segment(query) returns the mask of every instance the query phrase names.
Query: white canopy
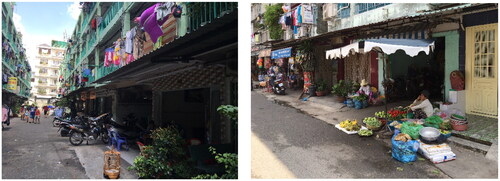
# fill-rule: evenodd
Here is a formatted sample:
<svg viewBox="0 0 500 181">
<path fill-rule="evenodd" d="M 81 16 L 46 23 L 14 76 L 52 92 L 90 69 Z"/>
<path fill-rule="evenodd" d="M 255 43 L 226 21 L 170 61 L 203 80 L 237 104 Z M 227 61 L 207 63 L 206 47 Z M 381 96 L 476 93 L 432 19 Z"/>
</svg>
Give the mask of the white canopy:
<svg viewBox="0 0 500 181">
<path fill-rule="evenodd" d="M 365 49 L 367 52 L 377 47 L 381 49 L 385 54 L 393 54 L 398 50 L 402 50 L 406 52 L 410 56 L 416 56 L 422 51 L 429 55 L 429 50 L 433 50 L 434 46 L 434 41 L 430 40 L 425 40 L 403 39 L 386 39 L 384 38 L 380 39 L 374 39 L 366 40 L 358 42 L 339 48 L 326 51 L 326 59 L 346 57 L 352 49 L 356 52 L 363 53 Z"/>
</svg>

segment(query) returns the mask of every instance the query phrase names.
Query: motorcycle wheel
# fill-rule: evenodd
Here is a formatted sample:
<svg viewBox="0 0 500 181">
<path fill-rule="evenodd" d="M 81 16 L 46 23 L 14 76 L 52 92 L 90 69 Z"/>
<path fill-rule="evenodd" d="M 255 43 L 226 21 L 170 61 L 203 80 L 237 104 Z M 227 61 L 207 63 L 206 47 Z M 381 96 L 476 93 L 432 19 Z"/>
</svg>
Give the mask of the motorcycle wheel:
<svg viewBox="0 0 500 181">
<path fill-rule="evenodd" d="M 58 127 L 60 125 L 60 121 L 55 119 L 53 121 L 53 127 Z"/>
<path fill-rule="evenodd" d="M 108 144 L 110 142 L 110 138 L 108 134 L 104 133 L 103 133 L 101 137 L 102 137 L 102 140 L 104 144 Z"/>
<path fill-rule="evenodd" d="M 76 146 L 80 145 L 83 141 L 84 139 L 84 135 L 83 133 L 75 132 L 71 132 L 70 137 L 69 135 L 69 140 L 72 145 Z"/>
</svg>

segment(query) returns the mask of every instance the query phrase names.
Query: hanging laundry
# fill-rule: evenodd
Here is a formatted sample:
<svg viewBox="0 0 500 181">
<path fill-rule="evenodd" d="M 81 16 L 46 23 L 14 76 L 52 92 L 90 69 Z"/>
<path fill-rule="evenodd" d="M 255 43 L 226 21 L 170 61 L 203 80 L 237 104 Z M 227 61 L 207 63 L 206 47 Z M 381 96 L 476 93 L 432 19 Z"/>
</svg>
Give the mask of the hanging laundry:
<svg viewBox="0 0 500 181">
<path fill-rule="evenodd" d="M 95 30 L 96 28 L 96 18 L 93 18 L 91 21 L 91 28 Z"/>
<path fill-rule="evenodd" d="M 282 9 L 284 13 L 290 12 L 291 8 L 291 6 L 289 5 L 284 5 L 283 4 Z"/>
<path fill-rule="evenodd" d="M 182 14 L 182 9 L 181 5 L 178 5 L 174 7 L 173 10 L 172 14 L 174 17 L 175 18 L 180 18 Z"/>
<path fill-rule="evenodd" d="M 135 61 L 133 54 L 127 54 L 126 64 L 127 63 L 128 64 L 134 61 Z"/>
<path fill-rule="evenodd" d="M 301 23 L 308 24 L 313 24 L 314 22 L 313 9 L 311 5 L 302 5 L 302 18 L 303 22 Z"/>
<path fill-rule="evenodd" d="M 105 55 L 104 66 L 107 67 L 111 65 L 113 61 L 114 53 L 114 48 L 108 48 L 106 49 L 105 50 Z"/>
<path fill-rule="evenodd" d="M 156 17 L 157 21 L 162 21 L 165 17 L 167 20 L 169 16 L 172 12 L 175 4 L 174 2 L 165 2 L 167 3 L 162 3 L 159 5 L 155 7 Z"/>
<path fill-rule="evenodd" d="M 141 15 L 139 19 L 140 21 L 140 25 L 144 27 L 144 29 L 149 35 L 154 44 L 155 42 L 156 44 L 158 37 L 159 37 L 164 34 L 160 26 L 169 18 L 163 18 L 163 20 L 159 21 L 157 21 L 157 17 L 154 9 L 162 3 L 158 3 L 154 5 L 145 10 Z"/>
<path fill-rule="evenodd" d="M 100 25 L 102 21 L 102 17 L 98 16 L 96 18 L 96 26 L 99 27 L 99 25 Z"/>
<path fill-rule="evenodd" d="M 121 57 L 121 53 L 120 55 L 121 51 L 120 52 L 121 48 L 121 45 L 120 47 L 121 42 L 121 38 L 119 38 L 115 43 L 114 53 L 113 58 L 113 62 L 115 66 L 119 66 L 120 65 Z"/>
<path fill-rule="evenodd" d="M 133 53 L 133 40 L 135 36 L 136 32 L 136 28 L 138 27 L 135 27 L 126 33 L 125 48 L 125 52 L 130 54 Z"/>
</svg>

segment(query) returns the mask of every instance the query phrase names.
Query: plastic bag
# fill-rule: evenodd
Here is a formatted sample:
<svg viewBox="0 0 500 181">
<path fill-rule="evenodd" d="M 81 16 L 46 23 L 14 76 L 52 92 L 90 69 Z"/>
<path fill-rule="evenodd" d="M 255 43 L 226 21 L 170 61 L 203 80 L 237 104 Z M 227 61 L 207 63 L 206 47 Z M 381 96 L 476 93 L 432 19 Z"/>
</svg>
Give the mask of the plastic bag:
<svg viewBox="0 0 500 181">
<path fill-rule="evenodd" d="M 401 128 L 401 132 L 409 135 L 415 140 L 419 138 L 419 130 L 423 128 L 423 126 L 415 123 L 405 122 L 404 122 Z M 439 125 L 438 126 L 439 128 Z"/>
<path fill-rule="evenodd" d="M 443 121 L 440 116 L 435 115 L 430 117 L 429 117 L 425 119 L 425 121 L 424 125 L 428 127 L 433 127 L 439 129 L 440 127 L 440 125 Z"/>
<path fill-rule="evenodd" d="M 416 153 L 417 153 L 419 146 L 419 142 L 415 140 L 411 140 L 406 142 L 402 141 L 398 141 L 394 140 L 395 136 L 399 134 L 399 130 L 396 130 L 391 140 L 392 144 L 392 157 L 399 161 L 404 162 L 402 163 L 412 162 L 416 161 L 417 157 Z"/>
</svg>

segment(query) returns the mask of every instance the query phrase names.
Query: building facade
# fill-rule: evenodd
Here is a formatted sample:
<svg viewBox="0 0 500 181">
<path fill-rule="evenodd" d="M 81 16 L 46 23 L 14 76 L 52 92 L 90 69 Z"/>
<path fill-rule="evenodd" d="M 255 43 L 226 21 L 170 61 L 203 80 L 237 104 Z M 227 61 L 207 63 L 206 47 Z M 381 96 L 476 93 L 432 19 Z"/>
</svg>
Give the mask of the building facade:
<svg viewBox="0 0 500 181">
<path fill-rule="evenodd" d="M 145 128 L 149 123 L 157 127 L 173 123 L 180 126 L 185 133 L 184 137 L 188 139 L 198 139 L 205 143 L 235 143 L 235 132 L 232 128 L 234 123 L 222 118 L 216 110 L 219 105 L 226 104 L 237 105 L 237 3 L 179 3 L 174 5 L 182 8 L 182 13 L 163 17 L 156 26 L 160 31 L 156 33 L 144 28 L 152 8 L 158 5 L 171 7 L 166 3 L 120 2 L 82 3 L 83 9 L 74 32 L 68 42 L 65 59 L 61 66 L 63 87 L 58 92 L 63 98 L 71 100 L 76 110 L 95 115 L 108 112 L 112 113 L 116 123 L 131 128 L 138 124 Z M 128 132 L 124 130 L 124 134 L 134 134 L 133 131 Z"/>
<path fill-rule="evenodd" d="M 259 62 L 261 57 L 269 57 L 269 61 L 263 58 L 264 70 L 267 61 L 292 62 L 289 58 L 300 58 L 295 54 L 303 42 L 310 41 L 314 46 L 314 57 L 312 73 L 313 77 L 312 81 L 326 81 L 329 88 L 339 80 L 346 80 L 359 82 L 364 78 L 374 87 L 396 99 L 401 98 L 413 99 L 418 92 L 423 89 L 430 89 L 433 100 L 445 102 L 454 99 L 455 104 L 447 107 L 456 108 L 466 113 L 495 118 L 498 114 L 497 109 L 497 55 L 496 51 L 498 16 L 494 13 L 498 12 L 497 4 L 483 4 L 475 3 L 469 4 L 447 3 L 322 3 L 313 5 L 304 3 L 313 7 L 319 7 L 311 14 L 316 15 L 313 21 L 327 23 L 325 32 L 317 31 L 300 37 L 301 24 L 294 24 L 294 14 L 302 4 L 282 4 L 281 16 L 288 17 L 287 12 L 292 12 L 290 25 L 285 22 L 282 40 L 267 41 L 271 54 L 255 47 L 253 54 Z M 408 56 L 403 50 L 388 54 L 375 50 L 364 50 L 365 53 L 351 53 L 347 56 L 336 58 L 329 56 L 328 51 L 341 48 L 353 50 L 351 45 L 368 40 L 386 41 L 386 39 L 415 40 L 434 42 L 433 50 L 428 54 L 419 54 L 415 56 Z M 465 89 L 455 90 L 451 80 L 460 74 L 465 84 Z M 291 48 L 291 55 L 284 61 L 282 57 L 275 59 L 268 55 Z M 384 81 L 399 86 L 391 90 L 385 90 Z M 253 25 L 254 33 L 258 31 L 267 31 L 265 26 L 257 26 L 262 29 L 256 30 L 254 20 Z M 267 43 L 254 40 L 253 45 L 263 44 Z M 284 35 L 294 29 L 292 36 Z M 317 29 L 324 29 L 325 27 L 317 27 Z M 297 76 L 302 76 L 300 70 Z M 277 25 L 283 21 L 276 21 Z"/>
<path fill-rule="evenodd" d="M 13 23 L 13 18 L 14 3 L 8 2 L 2 2 L 2 102 L 11 106 L 15 106 L 15 104 L 20 104 L 25 101 L 30 97 L 31 83 L 31 67 L 26 57 L 25 50 L 22 44 L 22 36 L 16 29 Z"/>
<path fill-rule="evenodd" d="M 33 89 L 32 90 L 32 96 L 30 100 L 34 102 L 39 106 L 52 105 L 58 96 L 57 91 L 61 86 L 59 82 L 60 74 L 60 65 L 63 60 L 66 46 L 66 42 L 64 42 L 53 40 L 51 45 L 43 44 L 37 46 L 37 54 L 34 61 L 33 70 L 32 74 L 34 78 L 32 80 Z"/>
</svg>

